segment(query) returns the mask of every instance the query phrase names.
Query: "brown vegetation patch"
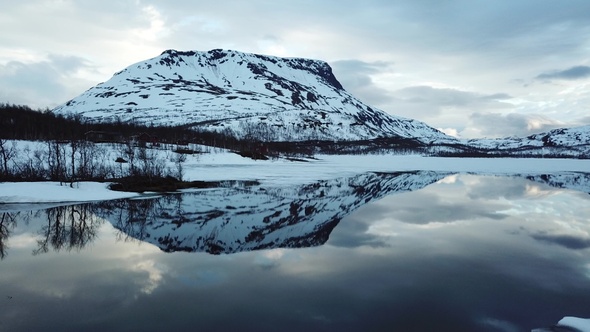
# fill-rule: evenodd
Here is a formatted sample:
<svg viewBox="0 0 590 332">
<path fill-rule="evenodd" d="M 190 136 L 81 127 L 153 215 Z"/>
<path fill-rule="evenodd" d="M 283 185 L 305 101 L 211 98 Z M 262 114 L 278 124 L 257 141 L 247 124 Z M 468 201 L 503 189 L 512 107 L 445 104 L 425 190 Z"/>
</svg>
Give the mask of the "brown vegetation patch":
<svg viewBox="0 0 590 332">
<path fill-rule="evenodd" d="M 173 192 L 182 189 L 186 189 L 195 188 L 200 189 L 225 187 L 242 185 L 243 186 L 249 186 L 258 185 L 259 181 L 241 181 L 237 180 L 219 181 L 180 181 L 172 176 L 162 177 L 156 177 L 135 176 L 131 177 L 126 177 L 113 180 L 114 182 L 109 187 L 109 189 L 117 191 L 134 192 Z"/>
</svg>

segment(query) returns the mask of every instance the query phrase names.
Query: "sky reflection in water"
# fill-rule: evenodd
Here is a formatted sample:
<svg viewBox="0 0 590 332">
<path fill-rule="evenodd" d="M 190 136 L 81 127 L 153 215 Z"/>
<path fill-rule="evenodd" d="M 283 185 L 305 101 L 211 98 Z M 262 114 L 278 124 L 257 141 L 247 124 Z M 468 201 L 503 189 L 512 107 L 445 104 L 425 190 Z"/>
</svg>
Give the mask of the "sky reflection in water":
<svg viewBox="0 0 590 332">
<path fill-rule="evenodd" d="M 98 218 L 92 222 L 93 235 L 84 246 L 39 252 L 43 224 L 47 224 L 46 216 L 31 215 L 28 221 L 19 218 L 6 241 L 6 257 L 0 263 L 0 330 L 21 331 L 33 329 L 70 331 L 159 330 L 342 330 L 425 331 L 429 330 L 482 331 L 517 331 L 550 326 L 566 315 L 588 317 L 590 305 L 590 196 L 586 193 L 558 189 L 519 178 L 465 175 L 452 175 L 421 190 L 391 195 L 363 206 L 342 220 L 332 232 L 326 244 L 318 247 L 291 249 L 282 248 L 221 255 L 202 253 L 165 253 L 153 245 L 130 240 L 108 222 Z"/>
</svg>

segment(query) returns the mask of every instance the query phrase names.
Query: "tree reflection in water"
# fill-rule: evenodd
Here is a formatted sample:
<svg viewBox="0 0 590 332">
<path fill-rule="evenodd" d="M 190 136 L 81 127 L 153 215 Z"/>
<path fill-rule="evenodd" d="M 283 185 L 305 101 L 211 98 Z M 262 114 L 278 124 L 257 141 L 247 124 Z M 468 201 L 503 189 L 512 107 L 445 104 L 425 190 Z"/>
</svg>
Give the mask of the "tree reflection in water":
<svg viewBox="0 0 590 332">
<path fill-rule="evenodd" d="M 0 260 L 5 259 L 7 248 L 8 250 L 7 241 L 11 232 L 16 226 L 16 221 L 17 217 L 22 213 L 20 212 L 3 212 L 0 217 Z"/>
<path fill-rule="evenodd" d="M 162 213 L 161 204 L 168 204 L 173 201 L 182 202 L 181 195 L 170 195 L 165 198 L 137 200 L 118 200 L 84 204 L 52 207 L 42 210 L 30 211 L 0 212 L 0 260 L 5 258 L 9 249 L 8 240 L 18 225 L 28 225 L 31 220 L 41 221 L 42 225 L 35 233 L 37 234 L 36 247 L 33 251 L 33 255 L 47 253 L 52 250 L 57 252 L 62 251 L 79 251 L 96 239 L 100 227 L 109 219 L 117 231 L 117 239 L 125 241 L 143 240 L 148 233 L 148 225 Z"/>
<path fill-rule="evenodd" d="M 104 222 L 104 220 L 96 216 L 95 212 L 96 207 L 91 204 L 85 204 L 81 205 L 76 205 L 53 207 L 42 211 L 46 216 L 47 223 L 39 231 L 40 238 L 37 242 L 37 248 L 32 252 L 35 255 L 46 253 L 51 249 L 55 251 L 59 251 L 63 250 L 68 251 L 75 250 L 79 251 L 96 238 L 98 229 Z"/>
<path fill-rule="evenodd" d="M 133 241 L 137 240 L 142 241 L 149 236 L 150 225 L 164 213 L 162 205 L 170 202 L 175 199 L 181 200 L 181 195 L 170 195 L 154 199 L 128 200 L 105 201 L 96 205 L 96 213 L 111 223 L 119 232 L 117 232 L 117 239 L 125 241 Z"/>
</svg>

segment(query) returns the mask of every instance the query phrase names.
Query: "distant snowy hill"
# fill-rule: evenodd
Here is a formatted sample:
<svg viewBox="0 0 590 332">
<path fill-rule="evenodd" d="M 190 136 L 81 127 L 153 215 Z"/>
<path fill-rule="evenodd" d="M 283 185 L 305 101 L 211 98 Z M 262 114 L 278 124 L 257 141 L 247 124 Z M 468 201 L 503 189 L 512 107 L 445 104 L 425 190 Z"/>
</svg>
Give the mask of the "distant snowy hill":
<svg viewBox="0 0 590 332">
<path fill-rule="evenodd" d="M 337 140 L 347 141 L 380 138 L 411 138 L 427 144 L 438 143 L 456 144 L 457 140 L 419 121 L 390 115 L 380 110 L 370 107 L 347 92 L 337 80 L 328 64 L 322 61 L 297 58 L 283 58 L 216 49 L 207 52 L 167 50 L 157 57 L 134 64 L 115 74 L 111 79 L 88 90 L 81 95 L 54 109 L 57 114 L 78 114 L 92 122 L 113 122 L 118 121 L 157 125 L 187 125 L 207 131 L 228 132 L 242 138 L 252 135 L 270 141 Z"/>
<path fill-rule="evenodd" d="M 590 159 L 590 126 L 580 126 L 582 127 L 555 129 L 548 132 L 531 135 L 523 138 L 512 137 L 499 139 L 474 139 L 463 141 L 465 145 L 484 151 L 493 151 L 497 153 L 504 153 L 508 152 L 534 155 L 538 156 L 549 155 L 558 155 L 566 157 L 575 157 L 584 156 Z"/>
</svg>

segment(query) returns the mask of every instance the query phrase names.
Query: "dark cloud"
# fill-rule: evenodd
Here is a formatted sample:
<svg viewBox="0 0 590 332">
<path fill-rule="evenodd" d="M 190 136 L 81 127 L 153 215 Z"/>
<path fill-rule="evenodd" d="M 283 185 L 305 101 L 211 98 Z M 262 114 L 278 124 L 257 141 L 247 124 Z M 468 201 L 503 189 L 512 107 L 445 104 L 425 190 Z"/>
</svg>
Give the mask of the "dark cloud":
<svg viewBox="0 0 590 332">
<path fill-rule="evenodd" d="M 349 216 L 348 216 L 341 221 L 331 234 L 329 242 L 333 246 L 349 248 L 354 248 L 362 246 L 379 247 L 387 246 L 386 241 L 382 238 L 376 235 L 367 233 L 371 221 L 382 218 L 388 214 L 389 208 L 376 204 L 371 204 L 368 206 L 362 207 Z"/>
<path fill-rule="evenodd" d="M 493 110 L 513 107 L 504 101 L 513 98 L 505 93 L 485 94 L 448 88 L 437 88 L 430 86 L 411 86 L 396 91 L 391 94 L 394 99 L 387 110 L 392 110 L 393 113 L 400 112 L 405 116 L 417 118 L 427 122 L 426 117 L 433 117 L 441 115 L 450 109 L 457 111 L 458 109 L 466 111 L 474 109 L 489 109 Z"/>
<path fill-rule="evenodd" d="M 511 99 L 514 98 L 508 94 L 504 93 L 495 93 L 497 94 L 485 95 L 480 97 L 481 100 L 497 100 L 495 101 Z"/>
<path fill-rule="evenodd" d="M 477 131 L 481 136 L 490 137 L 498 137 L 517 136 L 521 137 L 550 130 L 563 127 L 563 124 L 554 120 L 548 118 L 542 115 L 532 114 L 525 114 L 511 113 L 507 114 L 489 113 L 473 113 L 470 117 L 470 130 Z"/>
<path fill-rule="evenodd" d="M 426 103 L 444 106 L 451 106 L 464 107 L 492 103 L 497 103 L 512 98 L 511 96 L 505 93 L 498 93 L 489 95 L 447 88 L 436 88 L 429 86 L 414 86 L 398 90 L 395 95 L 405 101 L 412 103 Z"/>
<path fill-rule="evenodd" d="M 73 73 L 81 69 L 93 69 L 93 67 L 89 61 L 83 58 L 75 56 L 66 55 L 50 54 L 48 57 L 49 61 L 46 63 L 50 66 L 60 75 L 69 74 Z"/>
<path fill-rule="evenodd" d="M 525 52 L 534 49 L 538 52 L 535 56 L 542 57 L 548 54 L 563 54 L 566 50 L 583 49 L 586 42 L 574 37 L 577 29 L 587 29 L 590 3 L 579 0 L 569 6 L 547 0 L 536 2 L 534 6 L 527 2 L 513 2 L 509 4 L 502 2 L 477 3 L 466 0 L 451 0 L 449 1 L 437 1 L 402 3 L 396 2 L 391 7 L 395 8 L 404 23 L 420 21 L 420 29 L 428 32 L 424 39 L 415 42 L 432 43 L 445 52 L 458 52 L 462 53 L 471 48 L 475 52 L 479 50 L 504 56 L 509 54 L 525 56 Z M 546 46 L 549 41 L 559 47 L 552 48 Z M 506 52 L 506 47 L 511 47 L 510 52 Z M 531 58 L 530 52 L 526 58 Z"/>
<path fill-rule="evenodd" d="M 17 61 L 11 61 L 4 65 L 0 65 L 0 91 L 2 91 L 0 98 L 7 102 L 28 104 L 33 107 L 41 107 L 51 105 L 55 106 L 56 102 L 64 102 L 77 94 L 70 89 L 74 88 L 77 92 L 78 87 L 75 83 L 81 81 L 72 76 L 78 71 L 83 70 L 95 71 L 93 66 L 86 60 L 82 58 L 73 56 L 53 55 L 49 55 L 48 60 L 31 63 L 25 63 Z"/>
<path fill-rule="evenodd" d="M 338 60 L 330 63 L 336 77 L 347 91 L 368 104 L 378 106 L 388 102 L 392 99 L 388 91 L 375 85 L 371 76 L 383 72 L 391 71 L 392 63 L 379 61 L 375 62 L 367 62 L 359 60 Z"/>
<path fill-rule="evenodd" d="M 577 125 L 582 126 L 586 125 L 590 125 L 590 116 L 586 116 L 581 118 L 576 121 Z"/>
<path fill-rule="evenodd" d="M 531 237 L 536 240 L 544 242 L 558 245 L 564 247 L 568 249 L 577 250 L 582 250 L 590 248 L 590 238 L 586 237 L 581 237 L 570 235 L 557 235 L 542 233 L 532 234 Z"/>
<path fill-rule="evenodd" d="M 547 79 L 557 79 L 572 80 L 581 79 L 585 78 L 590 77 L 590 66 L 575 66 L 568 69 L 559 71 L 554 71 L 540 74 L 535 78 L 544 80 Z"/>
</svg>

